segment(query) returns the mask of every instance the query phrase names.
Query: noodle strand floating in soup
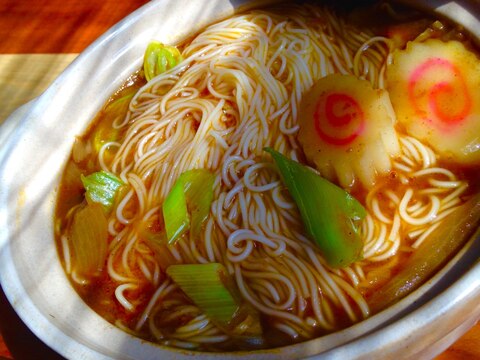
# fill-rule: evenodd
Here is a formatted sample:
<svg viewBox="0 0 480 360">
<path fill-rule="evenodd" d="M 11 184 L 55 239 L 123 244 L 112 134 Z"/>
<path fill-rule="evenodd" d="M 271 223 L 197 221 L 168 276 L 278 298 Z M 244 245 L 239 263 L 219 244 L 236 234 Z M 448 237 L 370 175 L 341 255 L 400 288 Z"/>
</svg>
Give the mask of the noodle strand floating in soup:
<svg viewBox="0 0 480 360">
<path fill-rule="evenodd" d="M 429 236 L 475 192 L 475 174 L 459 164 L 446 162 L 444 157 L 397 122 L 398 102 L 391 102 L 389 88 L 396 85 L 386 76 L 395 64 L 392 52 L 405 43 L 357 26 L 328 8 L 306 4 L 248 11 L 209 26 L 193 38 L 176 46 L 153 43 L 144 58 L 148 68 L 133 75 L 98 115 L 97 121 L 75 144 L 61 184 L 57 210 L 57 233 L 60 252 L 67 274 L 84 300 L 106 319 L 131 334 L 168 346 L 213 351 L 276 347 L 317 337 L 349 326 L 383 309 L 372 302 L 372 295 L 392 280 L 419 246 L 428 246 Z M 358 247 L 347 261 L 340 255 L 334 268 L 321 245 L 306 228 L 308 221 L 327 213 L 334 204 L 300 205 L 315 189 L 299 187 L 294 195 L 295 177 L 288 183 L 265 147 L 273 149 L 313 177 L 323 177 L 342 186 L 346 197 L 362 204 L 366 215 L 358 228 Z M 341 231 L 357 231 L 344 225 L 351 221 L 361 221 L 341 214 L 333 219 L 333 239 L 345 240 Z M 414 43 L 449 34 L 419 29 Z M 82 227 L 89 226 L 105 227 L 88 233 L 95 240 L 86 247 Z M 93 208 L 105 222 L 85 219 L 81 215 Z M 313 103 L 314 112 L 304 111 L 306 98 Z M 107 245 L 95 235 L 107 233 Z M 330 142 L 327 154 L 321 141 Z M 319 173 L 309 167 L 317 164 Z"/>
</svg>

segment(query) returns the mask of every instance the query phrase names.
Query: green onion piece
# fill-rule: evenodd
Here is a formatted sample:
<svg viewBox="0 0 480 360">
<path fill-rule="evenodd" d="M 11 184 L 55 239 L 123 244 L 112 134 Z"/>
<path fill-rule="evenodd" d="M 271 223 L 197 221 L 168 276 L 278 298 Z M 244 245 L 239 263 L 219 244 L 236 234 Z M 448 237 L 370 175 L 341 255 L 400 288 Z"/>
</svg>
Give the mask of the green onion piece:
<svg viewBox="0 0 480 360">
<path fill-rule="evenodd" d="M 168 46 L 158 42 L 154 41 L 147 46 L 144 57 L 144 71 L 146 80 L 149 81 L 156 76 L 174 67 L 183 60 L 182 56 L 180 52 L 176 47 L 172 46 Z"/>
<path fill-rule="evenodd" d="M 147 243 L 154 253 L 155 258 L 161 270 L 164 271 L 170 266 L 178 263 L 178 260 L 172 254 L 169 250 L 169 246 L 166 241 L 167 240 L 158 236 L 147 236 L 146 239 Z"/>
<path fill-rule="evenodd" d="M 138 90 L 138 88 L 134 86 L 128 88 L 128 91 L 126 91 L 126 94 L 109 103 L 105 106 L 104 112 L 108 114 L 110 114 L 114 113 L 116 115 L 125 115 L 128 109 L 130 101 Z"/>
<path fill-rule="evenodd" d="M 362 257 L 363 243 L 359 235 L 358 222 L 367 215 L 362 205 L 352 196 L 342 189 L 323 178 L 307 167 L 286 157 L 273 149 L 267 148 L 265 150 L 271 154 L 289 191 L 296 203 L 307 231 L 318 247 L 330 266 L 335 267 L 345 267 Z"/>
<path fill-rule="evenodd" d="M 229 327 L 224 330 L 231 336 L 241 341 L 250 343 L 250 345 L 261 346 L 265 340 L 262 336 L 263 330 L 261 324 L 259 312 L 250 304 L 245 301 L 243 301 L 231 322 L 229 323 Z M 236 299 L 241 297 L 236 291 L 232 291 L 236 296 L 233 297 Z M 233 286 L 226 288 L 236 290 L 237 288 Z"/>
<path fill-rule="evenodd" d="M 373 312 L 377 312 L 396 302 L 415 290 L 426 281 L 451 259 L 452 257 L 476 232 L 477 236 L 480 234 L 479 224 L 480 220 L 480 194 L 477 194 L 458 208 L 443 221 L 424 241 L 407 260 L 402 266 L 402 270 L 381 288 L 377 290 L 367 299 Z"/>
<path fill-rule="evenodd" d="M 120 134 L 119 129 L 112 127 L 112 124 L 119 119 L 123 119 L 127 114 L 130 102 L 138 89 L 137 87 L 132 87 L 128 89 L 128 93 L 112 102 L 107 105 L 102 112 L 102 121 L 96 126 L 93 138 L 93 143 L 95 151 L 98 153 L 103 145 L 107 142 L 118 141 Z"/>
<path fill-rule="evenodd" d="M 106 260 L 107 254 L 108 227 L 107 220 L 101 205 L 93 203 L 82 207 L 75 212 L 69 234 L 70 241 L 71 241 L 74 263 L 74 268 L 77 273 L 83 276 L 88 277 L 95 276 L 100 272 L 104 265 Z"/>
<path fill-rule="evenodd" d="M 247 302 L 242 300 L 234 281 L 232 277 L 228 275 L 226 270 L 222 264 L 218 263 L 211 263 L 207 264 L 179 264 L 171 265 L 167 268 L 166 272 L 179 286 L 182 290 L 205 314 L 213 322 L 230 336 L 238 346 L 249 344 L 249 346 L 262 347 L 265 341 L 261 324 L 259 312 L 251 305 Z"/>
<path fill-rule="evenodd" d="M 187 209 L 187 205 L 183 183 L 177 180 L 164 202 L 162 206 L 162 209 L 168 243 L 172 244 L 190 228 L 190 217 Z"/>
<path fill-rule="evenodd" d="M 213 200 L 213 187 L 215 179 L 214 174 L 207 170 L 203 169 L 195 169 L 184 172 L 179 178 L 179 179 L 183 184 L 186 196 L 188 209 L 191 216 L 191 226 L 190 233 L 194 236 L 200 233 L 203 223 L 207 220 L 210 210 L 211 204 Z"/>
<path fill-rule="evenodd" d="M 102 170 L 91 174 L 87 176 L 81 175 L 81 179 L 84 187 L 86 190 L 86 197 L 87 201 L 102 204 L 105 211 L 110 212 L 113 206 L 117 193 L 122 186 L 125 185 L 117 176 L 108 172 Z"/>
<path fill-rule="evenodd" d="M 202 225 L 208 217 L 213 197 L 213 184 L 216 177 L 210 171 L 203 169 L 194 169 L 182 173 L 175 183 L 163 204 L 162 209 L 166 232 L 169 244 L 173 243 L 188 230 L 190 230 L 190 237 L 196 237 L 200 233 Z"/>
<path fill-rule="evenodd" d="M 210 263 L 206 264 L 191 264 L 173 265 L 167 268 L 167 273 L 172 279 L 182 290 L 206 315 L 210 319 L 223 328 L 228 327 L 240 305 L 234 297 L 227 287 L 226 283 L 228 275 L 222 264 L 216 263 Z"/>
<path fill-rule="evenodd" d="M 171 265 L 179 263 L 175 257 L 169 250 L 168 239 L 165 230 L 165 226 L 162 214 L 155 214 L 158 215 L 145 221 L 143 221 L 139 228 L 139 234 L 142 239 L 145 240 L 148 245 L 153 252 L 158 264 L 163 272 Z"/>
</svg>

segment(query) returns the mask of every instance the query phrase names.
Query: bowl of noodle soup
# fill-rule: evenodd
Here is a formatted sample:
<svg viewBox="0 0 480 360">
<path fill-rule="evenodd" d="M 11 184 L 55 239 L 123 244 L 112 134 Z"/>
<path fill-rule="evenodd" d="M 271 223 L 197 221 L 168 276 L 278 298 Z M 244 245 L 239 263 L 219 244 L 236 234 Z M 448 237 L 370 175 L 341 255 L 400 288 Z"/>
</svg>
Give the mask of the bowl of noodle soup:
<svg viewBox="0 0 480 360">
<path fill-rule="evenodd" d="M 104 359 L 199 358 L 386 358 L 435 357 L 473 325 L 480 314 L 478 208 L 479 140 L 468 138 L 478 127 L 472 119 L 479 113 L 471 88 L 480 85 L 480 75 L 465 76 L 465 68 L 480 67 L 476 41 L 480 24 L 467 5 L 420 2 L 428 12 L 406 11 L 389 4 L 380 8 L 393 25 L 373 20 L 378 10 L 339 9 L 314 2 L 184 1 L 153 1 L 126 18 L 84 51 L 41 97 L 14 113 L 0 129 L 0 281 L 16 312 L 38 337 L 66 358 Z M 296 196 L 281 168 L 281 161 L 316 178 L 320 175 L 341 188 L 337 199 L 357 198 L 364 213 L 354 229 L 361 241 L 361 254 L 331 259 L 306 228 L 310 214 L 298 199 L 313 197 L 313 190 L 300 186 Z M 225 323 L 204 294 L 190 295 L 187 278 L 200 279 L 208 264 L 216 266 L 214 285 L 200 282 L 200 292 L 219 291 L 217 297 L 236 308 Z M 188 214 L 188 228 L 171 238 L 168 234 L 168 215 L 183 211 L 164 209 L 178 187 Z M 145 48 L 156 40 L 155 56 L 167 53 L 163 71 L 147 69 Z M 108 181 L 109 204 L 91 200 L 102 181 Z M 441 120 L 442 130 L 431 130 L 429 121 L 412 120 L 428 111 Z M 335 205 L 327 202 L 313 207 L 314 213 L 332 213 Z M 206 202 L 208 213 L 197 222 L 194 214 Z M 426 247 L 432 235 L 450 242 Z M 463 97 L 444 107 L 446 97 L 463 92 Z M 423 57 L 436 50 L 440 60 L 430 62 Z M 426 99 L 419 95 L 427 85 L 433 88 Z M 105 238 L 105 243 L 92 245 L 91 238 Z M 404 86 L 402 73 L 413 73 Z M 210 198 L 194 206 L 201 194 Z M 461 28 L 453 21 L 463 19 Z"/>
</svg>

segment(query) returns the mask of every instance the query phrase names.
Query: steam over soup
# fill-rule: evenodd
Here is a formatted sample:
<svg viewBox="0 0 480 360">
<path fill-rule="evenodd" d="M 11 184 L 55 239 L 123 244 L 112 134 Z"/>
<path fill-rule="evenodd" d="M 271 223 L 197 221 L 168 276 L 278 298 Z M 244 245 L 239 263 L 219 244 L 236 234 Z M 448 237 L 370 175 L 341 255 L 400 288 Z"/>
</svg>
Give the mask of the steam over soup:
<svg viewBox="0 0 480 360">
<path fill-rule="evenodd" d="M 60 185 L 56 214 L 56 234 L 60 257 L 72 283 L 84 301 L 108 321 L 139 337 L 173 347 L 211 351 L 271 348 L 315 338 L 359 322 L 395 302 L 419 286 L 452 257 L 479 224 L 480 204 L 478 192 L 480 153 L 480 59 L 466 35 L 452 25 L 409 11 L 404 13 L 385 3 L 367 10 L 347 12 L 307 3 L 264 8 L 238 14 L 211 26 L 180 44 L 145 43 L 144 63 L 107 102 L 85 134 L 76 139 Z M 386 22 L 373 24 L 362 20 L 368 15 Z"/>
</svg>

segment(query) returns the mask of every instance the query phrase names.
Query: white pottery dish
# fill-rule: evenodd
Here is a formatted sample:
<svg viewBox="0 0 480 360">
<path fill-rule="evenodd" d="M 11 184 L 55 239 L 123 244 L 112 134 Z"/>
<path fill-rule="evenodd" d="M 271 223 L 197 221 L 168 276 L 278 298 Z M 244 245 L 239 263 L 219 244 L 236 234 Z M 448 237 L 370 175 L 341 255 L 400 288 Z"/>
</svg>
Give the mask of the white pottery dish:
<svg viewBox="0 0 480 360">
<path fill-rule="evenodd" d="M 59 261 L 53 235 L 53 217 L 58 181 L 72 146 L 74 137 L 82 132 L 112 92 L 132 73 L 140 67 L 145 46 L 152 38 L 167 43 L 174 43 L 210 23 L 231 14 L 240 7 L 253 5 L 247 0 L 159 0 L 146 4 L 107 32 L 79 56 L 42 96 L 16 111 L 0 128 L 0 282 L 7 297 L 20 317 L 39 338 L 63 356 L 70 359 L 190 359 L 285 359 L 308 357 L 326 359 L 387 359 L 430 358 L 442 351 L 471 327 L 480 316 L 480 262 L 480 237 L 478 233 L 446 267 L 418 290 L 394 306 L 367 320 L 337 333 L 296 345 L 271 350 L 223 354 L 197 353 L 161 347 L 133 337 L 110 324 L 85 305 L 68 281 Z M 453 2 L 438 1 L 439 5 L 436 11 L 463 22 L 466 28 L 479 37 L 480 25 L 471 7 Z M 422 5 L 432 10 L 437 6 L 435 1 L 419 1 Z"/>
</svg>

